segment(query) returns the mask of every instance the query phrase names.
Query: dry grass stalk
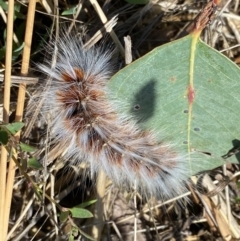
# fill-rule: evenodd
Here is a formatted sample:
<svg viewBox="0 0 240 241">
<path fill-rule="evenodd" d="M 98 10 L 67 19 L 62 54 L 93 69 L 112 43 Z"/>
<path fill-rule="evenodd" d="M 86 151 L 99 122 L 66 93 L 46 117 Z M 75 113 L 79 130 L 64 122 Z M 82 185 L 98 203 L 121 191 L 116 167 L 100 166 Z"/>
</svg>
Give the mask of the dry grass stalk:
<svg viewBox="0 0 240 241">
<path fill-rule="evenodd" d="M 7 46 L 6 50 L 5 75 L 4 101 L 3 116 L 3 121 L 8 124 L 9 121 L 10 96 L 11 77 L 12 59 L 12 48 L 13 30 L 14 8 L 14 0 L 10 0 L 8 4 L 7 30 Z M 8 153 L 5 147 L 2 144 L 1 148 L 1 152 L 0 171 L 1 175 L 0 176 L 0 233 L 2 236 L 3 240 L 6 240 L 8 223 L 8 218 L 9 214 L 6 212 L 5 207 L 9 212 L 11 201 L 11 197 L 5 197 L 6 191 L 6 185 L 7 165 L 7 161 Z"/>
</svg>

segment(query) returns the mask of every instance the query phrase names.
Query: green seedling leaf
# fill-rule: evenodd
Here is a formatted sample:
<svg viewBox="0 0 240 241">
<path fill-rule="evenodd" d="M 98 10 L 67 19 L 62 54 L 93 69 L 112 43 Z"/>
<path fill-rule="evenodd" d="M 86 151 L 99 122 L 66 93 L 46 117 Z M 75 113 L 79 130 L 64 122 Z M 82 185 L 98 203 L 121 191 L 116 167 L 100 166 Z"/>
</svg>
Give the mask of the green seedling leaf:
<svg viewBox="0 0 240 241">
<path fill-rule="evenodd" d="M 20 122 L 16 122 L 14 123 L 13 123 L 5 125 L 5 126 L 10 133 L 14 135 L 20 130 L 21 130 L 24 125 L 24 123 Z"/>
<path fill-rule="evenodd" d="M 14 3 L 14 13 L 15 17 L 14 15 L 15 20 L 17 18 L 23 19 L 26 19 L 26 16 L 25 15 L 21 13 L 21 9 L 22 5 L 19 3 L 17 1 L 15 5 Z"/>
<path fill-rule="evenodd" d="M 77 237 L 78 233 L 79 229 L 78 231 L 78 228 L 73 226 L 71 231 L 74 237 Z"/>
<path fill-rule="evenodd" d="M 69 236 L 69 241 L 74 241 L 74 237 L 71 233 Z"/>
<path fill-rule="evenodd" d="M 19 144 L 21 148 L 22 151 L 28 152 L 32 152 L 36 150 L 35 148 L 24 143 L 20 142 L 20 144 Z"/>
<path fill-rule="evenodd" d="M 75 15 L 77 9 L 76 5 L 75 7 L 73 7 L 67 10 L 63 11 L 61 15 L 65 16 L 66 15 Z"/>
<path fill-rule="evenodd" d="M 36 169 L 39 170 L 37 169 L 42 169 L 43 167 L 41 163 L 35 158 L 33 157 L 34 158 L 29 158 L 28 163 L 28 167 L 33 168 L 31 169 Z"/>
<path fill-rule="evenodd" d="M 0 1 L 0 5 L 6 12 L 8 10 L 8 6 L 5 1 L 1 0 Z"/>
<path fill-rule="evenodd" d="M 89 218 L 93 217 L 93 214 L 89 211 L 85 209 L 78 207 L 80 206 L 76 206 L 74 207 L 70 209 L 69 209 L 71 213 L 74 218 Z"/>
<path fill-rule="evenodd" d="M 8 142 L 8 135 L 7 131 L 1 130 L 0 131 L 0 142 L 1 144 L 6 145 Z"/>
<path fill-rule="evenodd" d="M 88 201 L 80 204 L 76 207 L 83 208 L 84 208 L 93 204 L 96 203 L 97 200 L 90 200 L 92 201 Z"/>
<path fill-rule="evenodd" d="M 25 16 L 24 15 L 20 13 L 20 9 L 21 5 L 17 3 L 15 3 L 14 10 L 14 19 L 16 19 L 16 17 L 23 19 L 25 19 Z M 8 4 L 6 4 L 6 1 L 0 0 L 0 5 L 7 13 L 8 9 Z"/>
<path fill-rule="evenodd" d="M 175 150 L 188 158 L 188 165 L 185 167 L 190 171 L 189 175 L 198 173 L 199 171 L 212 169 L 221 165 L 225 162 L 222 157 L 228 153 L 232 148 L 236 148 L 240 146 L 240 130 L 238 125 L 240 118 L 240 68 L 226 57 L 210 47 L 200 40 L 194 33 L 183 38 L 157 48 L 141 58 L 126 67 L 113 76 L 108 85 L 111 93 L 110 98 L 117 99 L 120 103 L 118 111 L 127 115 L 132 115 L 138 122 L 139 127 L 145 130 L 154 130 L 159 141 L 163 141 L 167 143 L 175 144 Z M 228 161 L 239 163 L 240 154 L 228 158 Z"/>
<path fill-rule="evenodd" d="M 77 237 L 79 229 L 78 231 L 78 228 L 73 226 L 71 230 L 70 238 L 71 237 L 72 237 L 74 241 L 74 237 Z M 71 238 L 70 240 L 72 240 Z"/>
<path fill-rule="evenodd" d="M 59 218 L 61 222 L 65 222 L 66 221 L 68 217 L 70 212 L 68 211 L 61 211 Z"/>
</svg>

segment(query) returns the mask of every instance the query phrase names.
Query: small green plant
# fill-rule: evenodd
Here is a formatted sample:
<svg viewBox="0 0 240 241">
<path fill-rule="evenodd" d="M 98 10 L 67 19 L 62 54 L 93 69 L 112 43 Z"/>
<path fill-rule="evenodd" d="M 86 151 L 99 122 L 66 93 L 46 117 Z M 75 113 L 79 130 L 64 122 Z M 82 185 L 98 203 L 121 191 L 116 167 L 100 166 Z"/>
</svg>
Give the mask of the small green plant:
<svg viewBox="0 0 240 241">
<path fill-rule="evenodd" d="M 8 124 L 0 124 L 0 143 L 6 147 L 9 153 L 9 157 L 13 158 L 21 173 L 31 185 L 39 200 L 43 202 L 42 195 L 43 191 L 39 184 L 35 183 L 31 177 L 30 177 L 26 171 L 29 168 L 34 170 L 38 170 L 43 168 L 42 164 L 38 160 L 35 156 L 29 156 L 32 152 L 36 151 L 36 148 L 21 142 L 20 143 L 16 143 L 14 135 L 23 128 L 24 124 L 25 123 L 19 122 Z M 51 202 L 58 207 L 59 211 L 59 220 L 63 223 L 67 221 L 71 223 L 71 230 L 69 234 L 69 240 L 74 240 L 74 237 L 80 233 L 80 234 L 84 236 L 90 240 L 94 240 L 93 238 L 84 232 L 78 227 L 74 223 L 73 218 L 77 218 L 84 219 L 93 217 L 93 213 L 84 208 L 93 204 L 97 201 L 93 200 L 86 202 L 80 204 L 71 208 L 66 208 L 59 205 L 58 203 L 45 193 L 44 196 Z M 19 158 L 17 160 L 13 155 L 13 149 L 17 149 Z"/>
</svg>

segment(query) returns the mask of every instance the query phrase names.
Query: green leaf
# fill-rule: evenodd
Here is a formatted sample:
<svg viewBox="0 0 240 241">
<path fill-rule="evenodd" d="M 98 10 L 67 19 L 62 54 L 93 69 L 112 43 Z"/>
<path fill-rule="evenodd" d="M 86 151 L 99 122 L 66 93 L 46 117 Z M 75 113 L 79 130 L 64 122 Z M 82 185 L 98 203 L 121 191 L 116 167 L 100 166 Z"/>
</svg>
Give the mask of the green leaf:
<svg viewBox="0 0 240 241">
<path fill-rule="evenodd" d="M 8 5 L 2 0 L 0 0 L 0 5 L 6 12 L 8 9 Z"/>
<path fill-rule="evenodd" d="M 193 35 L 190 35 L 183 38 L 157 48 L 141 58 L 129 65 L 112 77 L 108 85 L 111 94 L 109 97 L 119 101 L 119 106 L 118 111 L 127 115 L 132 115 L 138 122 L 139 127 L 145 130 L 154 130 L 159 141 L 168 142 L 175 145 L 175 150 L 188 158 L 189 164 L 185 167 L 191 172 L 188 174 L 195 174 L 202 170 L 208 170 L 219 166 L 225 163 L 222 157 L 227 154 L 230 149 L 240 146 L 240 130 L 238 125 L 240 118 L 240 68 L 226 57 L 210 47 Z M 239 154 L 231 157 L 227 160 L 238 164 L 240 158 Z"/>
<path fill-rule="evenodd" d="M 8 133 L 6 131 L 2 130 L 0 130 L 0 143 L 4 145 L 6 145 L 8 142 Z"/>
<path fill-rule="evenodd" d="M 74 207 L 70 209 L 69 209 L 71 213 L 74 218 L 89 218 L 93 217 L 93 214 L 89 211 L 85 209 L 78 207 L 80 206 L 76 206 Z"/>
<path fill-rule="evenodd" d="M 24 143 L 20 142 L 20 144 L 19 144 L 21 148 L 22 151 L 28 152 L 32 152 L 36 150 L 37 149 Z"/>
<path fill-rule="evenodd" d="M 5 126 L 10 133 L 14 135 L 20 130 L 21 130 L 24 125 L 24 123 L 20 122 L 16 122 L 14 123 L 13 123 L 5 125 Z"/>
<path fill-rule="evenodd" d="M 69 236 L 69 240 L 68 238 L 69 241 L 74 241 L 74 237 L 71 233 Z"/>
<path fill-rule="evenodd" d="M 97 200 L 91 200 L 86 202 L 85 202 L 78 205 L 75 207 L 84 208 L 93 204 L 96 203 Z"/>
<path fill-rule="evenodd" d="M 25 16 L 24 15 L 20 13 L 20 9 L 21 5 L 17 3 L 15 3 L 14 8 L 14 19 L 17 17 L 23 19 L 25 19 Z M 0 5 L 7 13 L 8 9 L 8 4 L 6 4 L 6 2 L 2 0 L 0 0 Z"/>
<path fill-rule="evenodd" d="M 69 215 L 69 211 L 61 211 L 59 218 L 61 222 L 65 222 L 67 219 Z"/>
<path fill-rule="evenodd" d="M 34 158 L 29 158 L 28 163 L 28 167 L 35 169 L 42 169 L 43 167 L 41 163 L 35 158 L 33 157 Z"/>
<path fill-rule="evenodd" d="M 125 0 L 129 3 L 136 4 L 145 4 L 149 3 L 149 0 Z"/>
<path fill-rule="evenodd" d="M 17 18 L 23 19 L 26 19 L 26 16 L 20 12 L 21 10 L 22 4 L 21 4 L 17 2 L 16 2 L 14 6 L 14 13 L 15 17 L 14 15 L 15 20 Z"/>
<path fill-rule="evenodd" d="M 63 11 L 61 15 L 63 16 L 68 15 L 74 15 L 76 13 L 77 7 L 75 6 L 71 8 L 70 8 L 67 10 Z"/>
<path fill-rule="evenodd" d="M 72 226 L 71 233 L 74 237 L 77 237 L 79 231 L 78 227 Z"/>
</svg>

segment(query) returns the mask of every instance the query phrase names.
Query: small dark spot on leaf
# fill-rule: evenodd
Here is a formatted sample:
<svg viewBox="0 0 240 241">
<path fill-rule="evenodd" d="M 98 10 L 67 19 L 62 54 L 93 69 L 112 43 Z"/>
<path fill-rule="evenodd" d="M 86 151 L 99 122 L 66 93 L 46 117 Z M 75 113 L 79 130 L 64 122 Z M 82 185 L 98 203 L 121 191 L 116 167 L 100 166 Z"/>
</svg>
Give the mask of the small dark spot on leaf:
<svg viewBox="0 0 240 241">
<path fill-rule="evenodd" d="M 184 141 L 183 144 L 188 144 L 188 141 Z"/>
<path fill-rule="evenodd" d="M 196 127 L 195 129 L 194 127 L 194 131 L 198 131 L 196 132 L 200 131 L 200 128 Z"/>
<path fill-rule="evenodd" d="M 170 78 L 171 83 L 172 82 L 176 82 L 176 78 L 177 77 L 173 76 L 171 77 Z"/>
<path fill-rule="evenodd" d="M 134 110 L 139 110 L 140 109 L 140 105 L 138 104 L 134 106 Z"/>
<path fill-rule="evenodd" d="M 188 110 L 184 110 L 183 113 L 188 113 Z"/>
<path fill-rule="evenodd" d="M 211 83 L 214 81 L 211 79 L 210 79 L 206 82 Z"/>
</svg>

